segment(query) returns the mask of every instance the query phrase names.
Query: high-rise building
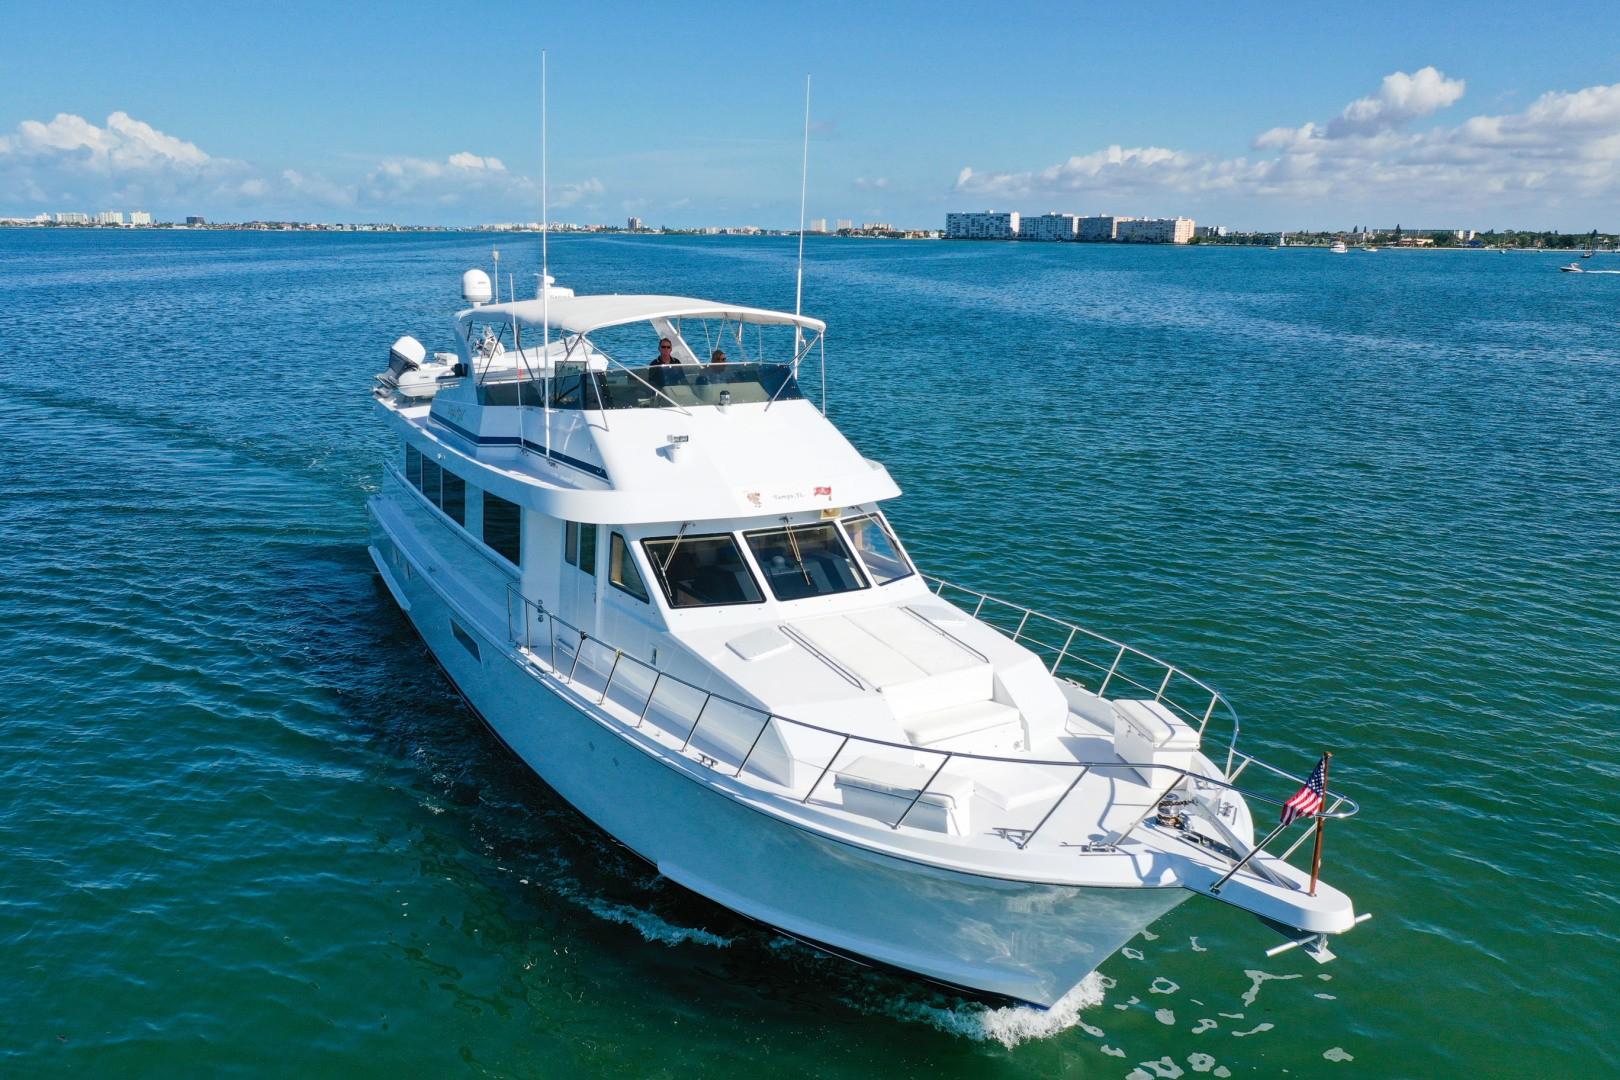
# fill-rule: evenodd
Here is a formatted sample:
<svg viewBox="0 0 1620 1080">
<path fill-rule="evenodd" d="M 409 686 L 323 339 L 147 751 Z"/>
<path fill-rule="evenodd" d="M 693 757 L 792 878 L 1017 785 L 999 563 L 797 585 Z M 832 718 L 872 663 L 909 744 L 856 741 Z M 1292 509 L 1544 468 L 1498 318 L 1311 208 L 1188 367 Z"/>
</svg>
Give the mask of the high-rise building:
<svg viewBox="0 0 1620 1080">
<path fill-rule="evenodd" d="M 844 231 L 853 229 L 853 219 L 837 219 L 835 228 L 839 231 Z"/>
<path fill-rule="evenodd" d="M 1109 215 L 1094 215 L 1077 218 L 1077 239 L 1088 242 L 1104 242 L 1116 240 L 1119 223 L 1128 220 Z"/>
<path fill-rule="evenodd" d="M 1050 211 L 1041 215 L 1022 218 L 1019 225 L 1017 235 L 1020 240 L 1064 241 L 1076 239 L 1076 215 Z"/>
<path fill-rule="evenodd" d="M 1116 229 L 1116 237 L 1120 242 L 1135 243 L 1156 243 L 1185 244 L 1193 237 L 1195 226 L 1193 219 L 1183 217 L 1124 220 L 1119 222 Z"/>
<path fill-rule="evenodd" d="M 96 217 L 96 223 L 103 225 L 122 225 L 124 222 L 124 214 L 120 211 L 113 211 L 112 210 L 99 212 Z"/>
<path fill-rule="evenodd" d="M 808 232 L 822 234 L 827 232 L 827 219 L 823 218 L 811 219 Z"/>
<path fill-rule="evenodd" d="M 205 217 L 201 216 L 187 216 L 185 220 L 187 225 L 194 226 L 201 226 L 207 224 Z"/>
<path fill-rule="evenodd" d="M 632 232 L 641 230 L 644 226 L 641 218 L 637 216 L 629 216 L 627 222 L 627 229 Z"/>
<path fill-rule="evenodd" d="M 1196 226 L 1194 230 L 1194 236 L 1201 239 L 1209 239 L 1224 238 L 1229 234 L 1226 226 L 1213 226 Z"/>
<path fill-rule="evenodd" d="M 58 224 L 71 224 L 75 225 L 88 224 L 90 219 L 87 214 L 80 212 L 64 212 L 55 214 L 55 219 Z"/>
<path fill-rule="evenodd" d="M 955 212 L 947 214 L 946 239 L 1016 239 L 1020 234 L 1020 216 L 1018 212 Z"/>
<path fill-rule="evenodd" d="M 133 211 L 130 215 L 130 224 L 135 226 L 148 225 L 152 225 L 152 217 L 150 213 L 145 211 Z"/>
</svg>

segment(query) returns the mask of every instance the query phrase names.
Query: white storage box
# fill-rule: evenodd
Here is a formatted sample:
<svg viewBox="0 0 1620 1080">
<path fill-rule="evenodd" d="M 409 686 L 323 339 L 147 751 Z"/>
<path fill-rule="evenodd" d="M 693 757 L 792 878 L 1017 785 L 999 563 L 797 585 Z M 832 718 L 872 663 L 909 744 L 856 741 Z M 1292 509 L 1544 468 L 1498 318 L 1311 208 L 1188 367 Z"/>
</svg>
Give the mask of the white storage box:
<svg viewBox="0 0 1620 1080">
<path fill-rule="evenodd" d="M 905 813 L 905 826 L 958 835 L 966 834 L 969 827 L 969 806 L 974 787 L 972 780 L 945 771 L 928 784 L 941 759 L 934 759 L 925 765 L 868 755 L 857 759 L 836 773 L 835 787 L 842 792 L 844 809 L 891 825 Z M 907 813 L 907 808 L 925 784 L 928 790 Z"/>
<path fill-rule="evenodd" d="M 1176 775 L 1170 769 L 1190 769 L 1193 757 L 1200 748 L 1200 735 L 1166 705 L 1155 700 L 1115 700 L 1113 704 L 1116 719 L 1113 743 L 1114 752 L 1123 761 L 1141 766 L 1156 765 L 1168 768 L 1138 768 L 1137 773 L 1151 786 L 1161 789 L 1169 786 Z"/>
</svg>

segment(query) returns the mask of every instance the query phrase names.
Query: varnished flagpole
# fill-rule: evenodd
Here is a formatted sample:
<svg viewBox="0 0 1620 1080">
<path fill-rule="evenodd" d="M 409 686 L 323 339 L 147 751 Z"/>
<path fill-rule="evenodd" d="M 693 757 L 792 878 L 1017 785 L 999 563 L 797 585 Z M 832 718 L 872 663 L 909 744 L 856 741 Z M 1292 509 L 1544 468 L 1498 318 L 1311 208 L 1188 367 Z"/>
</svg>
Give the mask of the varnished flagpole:
<svg viewBox="0 0 1620 1080">
<path fill-rule="evenodd" d="M 1316 893 L 1322 856 L 1323 840 L 1326 818 L 1320 814 L 1326 810 L 1329 768 L 1332 755 L 1330 751 L 1323 754 L 1323 803 L 1318 812 L 1309 894 L 1314 897 Z"/>
</svg>

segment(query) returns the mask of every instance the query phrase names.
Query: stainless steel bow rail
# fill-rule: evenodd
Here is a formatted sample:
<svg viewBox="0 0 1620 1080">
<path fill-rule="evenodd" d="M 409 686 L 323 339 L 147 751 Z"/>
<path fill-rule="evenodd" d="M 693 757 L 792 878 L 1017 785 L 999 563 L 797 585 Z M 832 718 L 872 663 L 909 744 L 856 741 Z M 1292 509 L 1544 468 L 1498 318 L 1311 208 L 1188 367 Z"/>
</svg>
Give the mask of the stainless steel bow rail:
<svg viewBox="0 0 1620 1080">
<path fill-rule="evenodd" d="M 710 690 L 596 638 L 522 594 L 516 581 L 506 589 L 507 636 L 523 668 L 538 681 L 569 688 L 590 714 L 639 737 L 645 753 L 660 749 L 712 772 L 716 782 L 729 781 L 802 805 L 810 804 L 840 761 L 853 762 L 860 751 L 879 750 L 903 763 L 937 760 L 924 783 L 897 796 L 910 799 L 888 828 L 899 831 L 953 763 L 1022 767 L 1035 785 L 1051 778 L 1046 771 L 1060 769 L 1074 774 L 1031 827 L 988 829 L 1024 851 L 1089 773 L 1172 774 L 1165 785 L 1149 784 L 1155 794 L 1132 824 L 1101 839 L 1090 834 L 1065 847 L 1080 855 L 1115 852 L 1160 810 L 1160 804 L 1184 788 L 1204 798 L 1207 819 L 1224 828 L 1208 801 L 1227 790 L 1251 802 L 1281 807 L 1293 786 L 1280 798 L 1241 788 L 1233 781 L 1252 764 L 1296 787 L 1305 779 L 1229 747 L 1226 779 L 1167 765 L 1107 761 L 1047 760 L 946 751 L 862 736 L 785 717 Z M 1118 681 L 1150 693 L 1182 715 L 1194 715 L 1165 696 L 1178 677 L 1212 696 L 1200 719 L 1205 724 L 1223 698 L 1214 690 L 1176 668 L 1104 636 L 1006 604 L 1020 613 L 1014 639 L 1029 644 L 1028 623 L 1037 618 L 1064 628 L 1066 639 L 1051 667 L 1058 672 L 1067 660 L 1104 672 L 1097 694 Z M 777 779 L 760 766 L 759 748 L 775 725 L 786 761 L 814 775 L 806 787 L 795 778 Z M 1279 886 L 1284 880 L 1254 861 L 1265 843 L 1245 850 L 1232 837 L 1229 877 L 1243 869 Z M 1155 689 L 1120 671 L 1130 656 L 1164 669 Z M 1095 666 L 1072 651 L 1081 638 L 1113 648 L 1114 661 Z M 1321 817 L 1350 818 L 1360 807 L 1346 796 L 1332 793 Z M 969 843 L 976 837 L 930 831 L 931 839 Z M 1004 603 L 976 593 L 976 618 L 988 605 Z M 815 743 L 832 748 L 827 756 L 802 757 Z M 1307 830 L 1280 857 L 1287 860 L 1311 833 Z M 841 803 L 817 800 L 817 805 L 842 810 Z"/>
</svg>

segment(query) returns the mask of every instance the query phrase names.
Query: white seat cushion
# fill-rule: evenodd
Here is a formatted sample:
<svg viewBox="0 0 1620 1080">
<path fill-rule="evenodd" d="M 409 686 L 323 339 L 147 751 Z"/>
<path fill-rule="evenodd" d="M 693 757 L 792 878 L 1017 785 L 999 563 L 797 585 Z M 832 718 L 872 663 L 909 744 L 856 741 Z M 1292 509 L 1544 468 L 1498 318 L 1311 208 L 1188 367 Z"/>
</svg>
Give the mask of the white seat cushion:
<svg viewBox="0 0 1620 1080">
<path fill-rule="evenodd" d="M 918 746 L 930 746 L 952 739 L 998 728 L 1009 724 L 1018 726 L 1020 719 L 1018 709 L 992 701 L 969 701 L 921 713 L 900 717 L 900 722 L 909 739 Z"/>
<path fill-rule="evenodd" d="M 857 759 L 836 772 L 836 786 L 840 788 L 855 787 L 909 801 L 927 784 L 927 792 L 918 801 L 952 807 L 965 806 L 973 792 L 973 781 L 947 770 L 929 783 L 943 755 L 927 764 L 911 763 L 874 755 L 867 755 Z"/>
</svg>

